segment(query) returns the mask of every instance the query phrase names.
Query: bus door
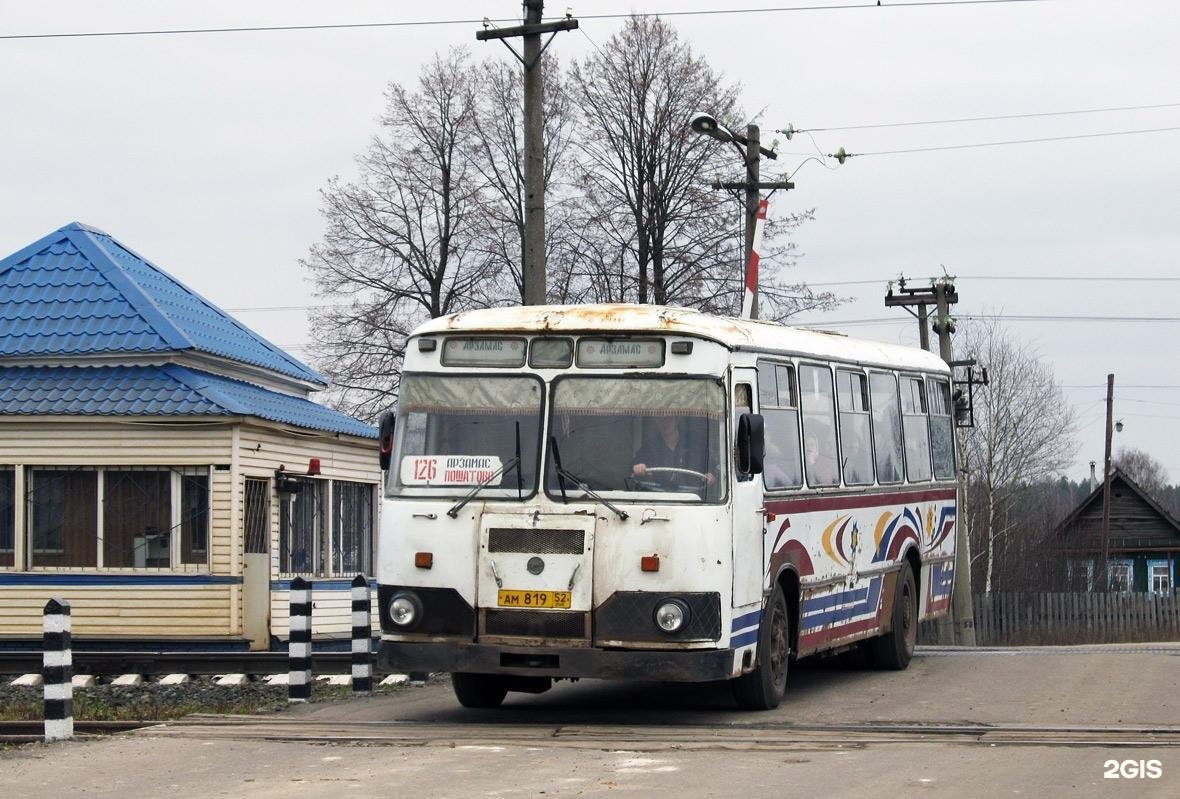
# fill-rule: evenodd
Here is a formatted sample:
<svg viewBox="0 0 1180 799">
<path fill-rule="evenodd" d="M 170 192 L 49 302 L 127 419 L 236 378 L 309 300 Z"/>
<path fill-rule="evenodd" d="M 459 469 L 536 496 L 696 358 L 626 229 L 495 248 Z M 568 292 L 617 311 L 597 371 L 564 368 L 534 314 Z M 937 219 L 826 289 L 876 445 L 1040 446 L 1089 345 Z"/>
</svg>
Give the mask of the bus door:
<svg viewBox="0 0 1180 799">
<path fill-rule="evenodd" d="M 731 467 L 734 478 L 732 499 L 733 549 L 733 607 L 738 608 L 761 602 L 764 578 L 765 517 L 763 503 L 762 480 L 757 476 L 740 475 Z M 731 436 L 736 435 L 737 421 L 741 414 L 754 412 L 754 399 L 757 395 L 757 371 L 753 368 L 733 368 Z"/>
<path fill-rule="evenodd" d="M 481 522 L 477 582 L 478 629 L 480 638 L 589 639 L 592 605 L 593 563 L 595 520 L 594 515 L 554 514 L 497 514 L 483 514 Z"/>
</svg>

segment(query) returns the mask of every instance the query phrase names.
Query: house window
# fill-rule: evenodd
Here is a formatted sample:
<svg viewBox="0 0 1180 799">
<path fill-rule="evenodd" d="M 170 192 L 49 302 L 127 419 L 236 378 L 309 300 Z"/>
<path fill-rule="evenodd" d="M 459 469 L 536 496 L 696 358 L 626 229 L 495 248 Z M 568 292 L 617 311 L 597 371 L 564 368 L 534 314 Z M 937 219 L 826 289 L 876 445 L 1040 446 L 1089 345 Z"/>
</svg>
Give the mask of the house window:
<svg viewBox="0 0 1180 799">
<path fill-rule="evenodd" d="M 1173 589 L 1170 570 L 1170 564 L 1166 561 L 1148 561 L 1148 571 L 1150 583 L 1150 589 L 1153 594 L 1170 595 Z"/>
<path fill-rule="evenodd" d="M 15 471 L 10 467 L 0 466 L 0 568 L 14 566 L 15 526 Z"/>
<path fill-rule="evenodd" d="M 369 484 L 337 481 L 333 483 L 333 571 L 338 575 L 371 574 L 371 544 L 373 525 L 373 486 Z"/>
<path fill-rule="evenodd" d="M 183 473 L 178 476 L 180 487 L 180 545 L 181 563 L 185 564 L 202 565 L 209 563 L 210 495 L 209 475 L 206 470 L 200 473 L 188 474 Z"/>
<path fill-rule="evenodd" d="M 327 487 L 326 481 L 288 479 L 280 487 L 280 569 L 283 573 L 322 576 L 327 575 L 327 564 L 317 545 L 326 526 L 324 499 Z"/>
<path fill-rule="evenodd" d="M 280 571 L 285 574 L 297 574 L 317 577 L 348 576 L 371 573 L 371 564 L 374 508 L 374 485 L 364 483 L 304 479 L 288 481 L 288 485 L 300 487 L 295 491 L 280 491 Z"/>
<path fill-rule="evenodd" d="M 1132 565 L 1130 561 L 1111 561 L 1109 565 L 1110 575 L 1110 592 L 1115 593 L 1125 593 L 1130 592 L 1133 584 L 1132 580 L 1133 574 Z"/>
<path fill-rule="evenodd" d="M 270 550 L 270 534 L 271 526 L 270 503 L 270 485 L 268 480 L 245 479 L 245 519 L 244 530 L 245 534 L 244 551 L 248 554 L 267 554 Z"/>
<path fill-rule="evenodd" d="M 37 568 L 101 567 L 111 569 L 163 569 L 207 565 L 209 533 L 209 470 L 205 467 L 170 468 L 166 467 L 54 468 L 33 467 L 28 470 L 27 508 L 31 566 Z"/>
<path fill-rule="evenodd" d="M 32 567 L 96 567 L 99 548 L 98 527 L 98 471 L 88 470 L 48 469 L 36 468 L 30 470 L 28 508 L 28 523 L 31 534 Z"/>
<path fill-rule="evenodd" d="M 167 471 L 138 471 L 106 470 L 103 474 L 103 532 L 102 536 L 103 564 L 108 567 L 167 568 L 171 563 L 171 473 Z"/>
</svg>

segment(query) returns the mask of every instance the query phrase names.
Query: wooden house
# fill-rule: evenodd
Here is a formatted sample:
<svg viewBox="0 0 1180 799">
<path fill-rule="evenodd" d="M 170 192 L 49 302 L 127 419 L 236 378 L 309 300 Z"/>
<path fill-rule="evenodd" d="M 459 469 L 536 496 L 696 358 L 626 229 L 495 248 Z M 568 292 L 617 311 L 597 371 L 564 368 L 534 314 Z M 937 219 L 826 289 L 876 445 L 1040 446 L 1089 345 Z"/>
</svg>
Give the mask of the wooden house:
<svg viewBox="0 0 1180 799">
<path fill-rule="evenodd" d="M 1059 526 L 1056 532 L 1070 568 L 1072 587 L 1081 590 L 1103 590 L 1171 595 L 1175 591 L 1180 572 L 1180 524 L 1131 478 L 1116 468 L 1111 476 L 1111 495 L 1108 543 L 1108 586 L 1095 585 L 1095 575 L 1100 572 L 1102 545 L 1103 488 L 1100 484 Z"/>
<path fill-rule="evenodd" d="M 261 337 L 106 233 L 74 222 L 0 261 L 0 646 L 26 646 L 40 637 L 42 607 L 51 595 L 71 601 L 76 646 L 266 648 L 285 637 L 289 581 L 298 574 L 315 584 L 314 634 L 346 638 L 351 630 L 350 580 L 359 573 L 371 574 L 379 479 L 373 428 L 308 398 L 327 384 L 318 373 Z"/>
</svg>

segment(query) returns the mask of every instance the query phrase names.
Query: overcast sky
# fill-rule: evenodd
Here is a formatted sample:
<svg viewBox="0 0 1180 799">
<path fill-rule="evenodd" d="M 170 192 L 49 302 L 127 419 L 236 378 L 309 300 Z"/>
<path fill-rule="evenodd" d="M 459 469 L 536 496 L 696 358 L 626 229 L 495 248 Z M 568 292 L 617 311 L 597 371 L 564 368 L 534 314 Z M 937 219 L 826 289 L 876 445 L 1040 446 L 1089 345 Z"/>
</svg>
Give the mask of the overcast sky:
<svg viewBox="0 0 1180 799">
<path fill-rule="evenodd" d="M 0 255 L 9 253 L 72 220 L 106 230 L 273 341 L 304 357 L 308 337 L 305 307 L 317 302 L 297 262 L 322 232 L 317 191 L 331 175 L 352 176 L 354 155 L 367 146 L 388 81 L 411 82 L 431 53 L 461 44 L 478 56 L 506 57 L 502 44 L 474 42 L 475 24 L 393 28 L 97 38 L 0 40 Z M 1114 444 L 1150 451 L 1180 482 L 1180 369 L 1175 356 L 1180 324 L 1180 136 L 1180 131 L 854 158 L 833 171 L 811 161 L 798 170 L 795 192 L 776 195 L 771 208 L 815 208 L 816 219 L 800 229 L 798 279 L 831 287 L 854 301 L 805 322 L 839 324 L 852 335 L 914 344 L 917 327 L 902 310 L 883 308 L 884 283 L 902 273 L 921 281 L 946 270 L 959 278 L 960 312 L 1047 317 L 1164 317 L 1167 321 L 1009 321 L 1013 334 L 1035 345 L 1055 371 L 1081 416 L 1081 446 L 1070 477 L 1085 477 L 1092 458 L 1102 464 L 1105 374 L 1116 373 L 1115 415 L 1126 423 Z M 815 141 L 825 154 L 842 146 L 854 153 L 1180 127 L 1180 6 L 1167 2 L 1056 2 L 795 11 L 668 17 L 692 47 L 743 87 L 742 102 L 764 129 L 830 127 L 1167 104 L 1173 107 L 950 124 L 816 132 Z M 510 0 L 424 4 L 377 2 L 10 2 L 0 1 L 0 35 L 68 32 L 518 17 L 520 5 Z M 721 0 L 676 0 L 642 5 L 606 0 L 573 5 L 574 15 L 720 9 L 739 5 Z M 560 34 L 552 47 L 561 60 L 581 57 L 618 30 L 618 19 L 584 19 L 581 32 Z M 806 137 L 780 141 L 779 169 L 794 170 L 814 148 Z M 795 6 L 824 5 L 824 0 L 795 0 Z M 564 13 L 566 4 L 550 3 L 548 13 Z M 741 7 L 777 5 L 750 0 Z"/>
</svg>

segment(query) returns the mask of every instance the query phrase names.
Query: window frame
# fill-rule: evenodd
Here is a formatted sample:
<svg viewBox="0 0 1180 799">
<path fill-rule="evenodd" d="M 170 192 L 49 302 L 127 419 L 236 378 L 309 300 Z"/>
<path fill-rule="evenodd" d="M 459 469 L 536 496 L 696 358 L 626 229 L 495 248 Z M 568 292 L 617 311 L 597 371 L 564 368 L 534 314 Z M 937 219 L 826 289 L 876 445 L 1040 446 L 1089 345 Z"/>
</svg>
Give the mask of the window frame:
<svg viewBox="0 0 1180 799">
<path fill-rule="evenodd" d="M 24 563 L 14 564 L 12 568 L 40 572 L 78 572 L 85 571 L 138 574 L 161 573 L 191 573 L 206 574 L 211 571 L 213 528 L 213 465 L 179 466 L 164 464 L 107 464 L 100 466 L 66 466 L 54 464 L 27 464 L 21 467 L 24 471 L 25 510 L 23 529 L 14 531 L 24 542 Z M 107 475 L 111 472 L 168 472 L 169 561 L 167 565 L 142 567 L 106 564 L 105 539 L 106 511 L 105 502 Z M 35 547 L 35 494 L 37 490 L 38 472 L 94 473 L 94 563 L 89 565 L 71 564 L 36 564 L 36 555 L 60 555 L 66 553 L 66 548 L 57 549 Z M 199 562 L 184 563 L 181 548 L 183 544 L 182 505 L 183 479 L 185 475 L 205 476 L 207 483 L 205 506 L 205 559 Z"/>
<path fill-rule="evenodd" d="M 867 370 L 853 368 L 836 364 L 835 374 L 835 398 L 838 427 L 837 435 L 841 454 L 843 456 L 845 451 L 844 432 L 844 414 L 862 415 L 866 418 L 868 438 L 864 442 L 867 446 L 869 479 L 865 481 L 849 482 L 847 474 L 848 464 L 845 457 L 840 457 L 839 464 L 843 485 L 860 487 L 877 485 L 875 447 L 871 400 Z M 859 409 L 844 410 L 841 406 L 841 390 L 840 381 L 841 375 L 860 379 L 860 395 L 864 405 L 863 410 Z M 853 395 L 852 386 L 850 382 L 850 399 Z"/>
<path fill-rule="evenodd" d="M 278 545 L 273 554 L 279 579 L 286 579 L 301 576 L 315 580 L 353 578 L 360 572 L 336 568 L 337 559 L 343 564 L 343 551 L 340 545 L 340 532 L 337 523 L 338 484 L 366 486 L 369 492 L 368 505 L 368 530 L 364 533 L 362 558 L 368 570 L 362 573 L 371 579 L 375 573 L 376 539 L 378 530 L 377 511 L 382 483 L 340 478 L 300 476 L 298 480 L 305 485 L 300 494 L 311 488 L 315 491 L 317 507 L 312 510 L 311 517 L 315 523 L 308 549 L 311 558 L 310 569 L 292 570 L 285 568 L 284 558 L 290 559 L 289 529 L 285 534 L 283 526 L 292 524 L 284 497 L 285 492 L 274 492 L 278 497 Z M 246 480 L 263 479 L 245 475 Z M 268 491 L 268 509 L 271 495 Z"/>
<path fill-rule="evenodd" d="M 836 362 L 826 361 L 798 360 L 796 364 L 796 380 L 797 400 L 799 405 L 802 446 L 801 454 L 803 465 L 804 482 L 809 490 L 836 489 L 843 487 L 843 477 L 841 467 L 840 432 L 838 423 L 837 390 L 835 374 Z M 812 367 L 827 371 L 831 390 L 830 413 L 829 420 L 832 426 L 834 442 L 836 446 L 835 459 L 836 483 L 812 485 L 808 475 L 806 450 L 807 434 L 806 413 L 802 406 L 803 390 L 801 386 L 802 380 L 802 369 Z"/>
<path fill-rule="evenodd" d="M 755 364 L 755 371 L 758 376 L 757 391 L 758 413 L 766 418 L 765 410 L 778 411 L 792 410 L 795 414 L 794 433 L 797 460 L 795 464 L 799 477 L 797 484 L 793 485 L 771 487 L 767 485 L 765 468 L 762 476 L 763 490 L 769 492 L 802 492 L 806 486 L 803 461 L 804 445 L 802 437 L 802 411 L 799 404 L 799 394 L 797 368 L 796 363 L 790 360 L 777 360 L 770 358 L 758 358 Z M 773 371 L 775 382 L 775 405 L 766 406 L 763 402 L 763 387 L 761 378 L 764 365 Z M 779 369 L 785 369 L 789 376 L 789 389 L 791 405 L 781 405 L 781 394 L 778 388 Z"/>
<path fill-rule="evenodd" d="M 912 484 L 925 484 L 934 481 L 933 462 L 929 431 L 929 400 L 925 383 L 925 374 L 898 371 L 899 400 L 902 423 L 903 451 L 905 455 L 905 472 L 906 482 Z M 911 418 L 923 417 L 924 422 L 922 426 L 926 434 L 926 442 L 923 448 L 926 458 L 927 477 L 923 478 L 911 478 L 909 437 L 906 432 L 906 422 L 907 416 Z M 921 413 L 907 413 L 906 408 L 905 395 L 902 390 L 903 381 L 912 381 L 919 386 L 919 403 L 921 407 Z"/>
<path fill-rule="evenodd" d="M 1149 593 L 1156 595 L 1169 596 L 1174 592 L 1174 585 L 1171 560 L 1166 559 L 1151 559 L 1146 561 L 1147 575 L 1147 586 Z M 1162 578 L 1166 584 L 1164 588 L 1158 590 L 1155 583 L 1160 576 L 1156 572 L 1157 568 L 1163 570 Z"/>
<path fill-rule="evenodd" d="M 950 377 L 930 374 L 925 376 L 927 406 L 928 432 L 929 447 L 931 451 L 931 467 L 932 481 L 952 481 L 956 479 L 957 461 L 957 450 L 956 431 L 953 408 L 953 398 Z M 949 424 L 951 467 L 949 476 L 943 476 L 938 473 L 937 465 L 934 453 L 934 432 L 935 418 L 947 420 Z M 942 400 L 946 402 L 946 413 L 935 414 L 934 407 L 932 386 L 941 387 Z"/>
<path fill-rule="evenodd" d="M 903 485 L 907 482 L 906 463 L 906 455 L 904 431 L 904 417 L 902 411 L 899 372 L 890 369 L 869 367 L 866 371 L 869 393 L 870 414 L 873 438 L 874 472 L 876 479 L 876 484 L 880 486 L 892 486 Z M 896 414 L 898 426 L 897 430 L 900 447 L 900 476 L 898 480 L 882 481 L 877 466 L 877 428 L 875 416 L 877 410 L 872 389 L 872 379 L 873 375 L 884 375 L 892 380 L 895 400 L 893 409 Z"/>
</svg>

